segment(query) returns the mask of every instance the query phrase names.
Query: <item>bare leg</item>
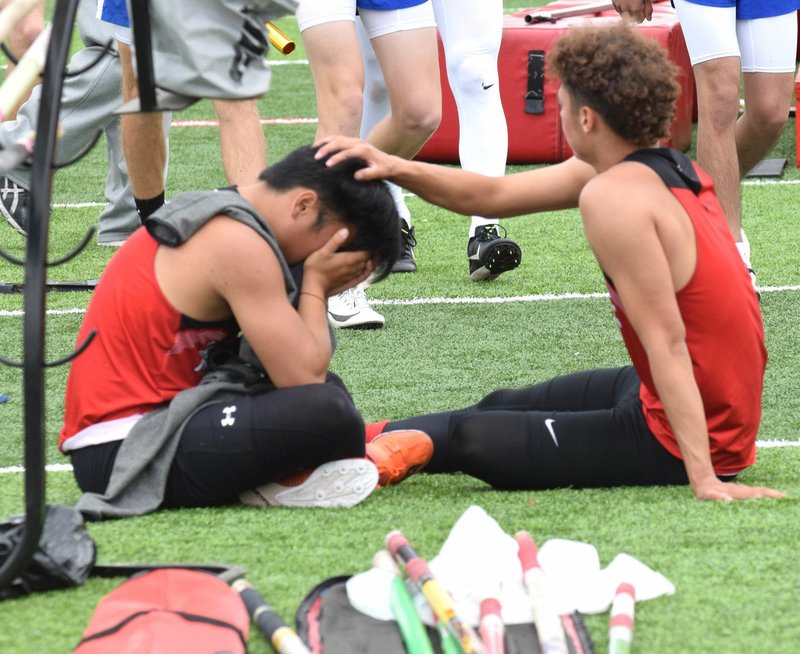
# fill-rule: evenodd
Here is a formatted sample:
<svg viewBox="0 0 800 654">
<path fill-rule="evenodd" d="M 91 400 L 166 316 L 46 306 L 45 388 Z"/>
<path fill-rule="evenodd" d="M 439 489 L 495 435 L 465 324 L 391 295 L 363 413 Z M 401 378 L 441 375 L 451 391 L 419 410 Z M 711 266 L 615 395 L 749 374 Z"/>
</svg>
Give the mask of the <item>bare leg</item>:
<svg viewBox="0 0 800 654">
<path fill-rule="evenodd" d="M 373 128 L 368 137 L 369 141 L 384 151 L 406 158 L 412 158 L 436 130 L 441 118 L 441 90 L 439 78 L 437 41 L 435 28 L 422 28 L 395 32 L 372 39 L 372 44 L 381 67 L 388 91 L 391 105 L 391 113 Z"/>
<path fill-rule="evenodd" d="M 219 134 L 223 165 L 226 177 L 230 184 L 243 184 L 255 181 L 266 166 L 266 143 L 263 130 L 261 126 L 256 100 L 212 100 L 219 120 Z"/>
<path fill-rule="evenodd" d="M 794 75 L 790 73 L 744 73 L 745 112 L 737 122 L 736 131 L 736 141 L 741 177 L 748 173 L 776 143 L 787 122 L 788 112 L 792 99 Z"/>
<path fill-rule="evenodd" d="M 739 107 L 740 58 L 736 57 L 724 57 L 695 64 L 694 69 L 698 98 L 697 157 L 699 165 L 708 172 L 714 181 L 718 198 L 726 216 L 729 228 L 736 241 L 740 240 L 741 217 L 740 212 L 740 169 L 737 151 L 737 122 Z"/>
<path fill-rule="evenodd" d="M 159 197 L 164 191 L 164 174 L 166 163 L 166 144 L 163 123 L 163 115 L 159 112 L 153 113 L 126 114 L 121 117 L 121 130 L 122 144 L 128 169 L 133 194 L 136 199 L 145 200 Z M 123 75 L 122 88 L 123 98 L 126 102 L 138 96 L 137 82 L 132 63 L 131 50 L 129 45 L 118 42 Z"/>
<path fill-rule="evenodd" d="M 308 55 L 309 63 L 315 86 L 318 118 L 317 138 L 338 134 L 357 137 L 361 120 L 364 79 L 363 66 L 355 32 L 355 24 L 351 21 L 335 21 L 308 28 L 301 33 Z"/>
</svg>

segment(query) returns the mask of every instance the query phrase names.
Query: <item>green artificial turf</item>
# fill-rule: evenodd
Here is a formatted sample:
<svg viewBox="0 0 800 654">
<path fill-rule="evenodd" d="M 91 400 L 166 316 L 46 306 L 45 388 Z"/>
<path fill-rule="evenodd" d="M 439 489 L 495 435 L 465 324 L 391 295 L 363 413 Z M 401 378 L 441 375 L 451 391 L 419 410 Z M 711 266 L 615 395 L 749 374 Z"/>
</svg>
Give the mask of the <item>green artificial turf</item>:
<svg viewBox="0 0 800 654">
<path fill-rule="evenodd" d="M 667 488 L 501 492 L 465 475 L 418 475 L 395 487 L 380 490 L 354 509 L 333 511 L 243 507 L 165 511 L 144 517 L 89 525 L 102 562 L 177 562 L 238 564 L 248 569 L 248 577 L 289 623 L 303 595 L 324 578 L 366 570 L 388 531 L 400 527 L 424 557 L 434 557 L 454 522 L 469 505 L 481 505 L 509 533 L 526 528 L 541 543 L 555 536 L 594 543 L 605 566 L 618 552 L 627 552 L 667 576 L 676 586 L 677 594 L 637 605 L 634 651 L 651 654 L 709 652 L 794 654 L 800 635 L 797 602 L 800 585 L 796 548 L 800 535 L 799 447 L 760 448 L 758 463 L 741 476 L 745 483 L 774 486 L 790 494 L 787 500 L 723 504 L 697 503 L 687 488 Z M 388 321 L 384 329 L 370 332 L 340 331 L 332 368 L 345 379 L 366 420 L 393 418 L 467 405 L 496 387 L 528 384 L 575 370 L 625 363 L 626 355 L 613 319 L 600 274 L 584 241 L 577 212 L 567 211 L 514 219 L 504 224 L 524 250 L 522 267 L 489 284 L 476 284 L 467 279 L 465 251 L 468 220 L 410 197 L 409 202 L 418 239 L 419 273 L 394 276 L 369 290 L 371 300 Z M 771 155 L 790 159 L 780 183 L 743 186 L 744 217 L 758 274 L 769 354 L 760 440 L 773 443 L 800 441 L 800 255 L 796 209 L 799 175 L 795 165 L 794 119 Z M 97 601 L 119 581 L 92 579 L 79 589 L 40 594 L 0 604 L 0 653 L 67 652 L 77 643 Z M 102 208 L 59 205 L 103 201 L 105 150 L 103 141 L 86 159 L 55 174 L 50 257 L 66 253 L 97 220 Z M 215 128 L 173 128 L 167 194 L 224 185 Z M 307 65 L 275 66 L 272 91 L 258 103 L 263 117 L 314 117 L 313 87 Z M 0 392 L 10 396 L 0 407 L 0 469 L 22 464 L 22 373 L 0 365 Z M 47 358 L 58 358 L 71 350 L 89 293 L 50 293 L 47 299 Z M 66 463 L 54 446 L 63 410 L 65 366 L 46 373 L 46 430 L 48 463 Z M 0 294 L 0 354 L 19 359 L 22 352 L 22 296 Z M 97 279 L 113 251 L 91 244 L 77 259 L 48 272 L 56 280 Z M 270 161 L 313 139 L 315 125 L 266 125 Z M 5 472 L 0 475 L 0 519 L 19 512 L 23 505 L 23 474 Z M 70 472 L 48 472 L 48 502 L 72 505 L 80 495 Z M 598 653 L 606 649 L 607 614 L 586 619 Z M 24 257 L 24 240 L 0 223 L 0 247 Z M 174 118 L 213 119 L 211 104 L 202 101 Z M 21 271 L 0 259 L 1 281 L 22 281 Z M 251 636 L 252 653 L 272 651 L 262 638 Z M 280 25 L 296 36 L 296 24 L 285 18 Z M 304 60 L 302 44 L 289 60 Z M 521 5 L 505 0 L 508 11 Z"/>
</svg>

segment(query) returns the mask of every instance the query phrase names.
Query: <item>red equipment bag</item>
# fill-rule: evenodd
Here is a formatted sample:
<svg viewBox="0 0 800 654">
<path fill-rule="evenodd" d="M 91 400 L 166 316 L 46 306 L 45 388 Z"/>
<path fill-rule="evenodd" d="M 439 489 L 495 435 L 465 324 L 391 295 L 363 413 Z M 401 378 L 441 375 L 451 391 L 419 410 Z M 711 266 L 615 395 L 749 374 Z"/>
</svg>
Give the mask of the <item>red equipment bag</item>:
<svg viewBox="0 0 800 654">
<path fill-rule="evenodd" d="M 101 599 L 74 653 L 79 654 L 245 654 L 250 620 L 240 596 L 226 583 L 210 573 L 174 568 L 163 568 L 137 576 L 126 581 Z"/>
<path fill-rule="evenodd" d="M 572 153 L 563 135 L 556 95 L 560 83 L 546 74 L 546 58 L 558 39 L 569 30 L 586 26 L 602 26 L 616 24 L 621 19 L 607 2 L 608 10 L 538 22 L 536 16 L 557 11 L 599 7 L 603 3 L 574 0 L 560 0 L 544 6 L 521 11 L 504 17 L 503 37 L 498 59 L 500 92 L 509 131 L 508 164 L 553 163 L 567 159 Z M 668 2 L 655 2 L 652 19 L 635 27 L 645 34 L 655 38 L 682 72 L 679 81 L 683 90 L 678 100 L 670 139 L 663 144 L 684 151 L 691 145 L 694 96 L 694 78 L 682 31 L 675 11 Z M 439 58 L 443 100 L 443 111 L 441 125 L 416 157 L 421 160 L 448 163 L 458 163 L 458 138 L 459 126 L 455 102 L 447 80 L 443 51 L 440 43 Z"/>
</svg>

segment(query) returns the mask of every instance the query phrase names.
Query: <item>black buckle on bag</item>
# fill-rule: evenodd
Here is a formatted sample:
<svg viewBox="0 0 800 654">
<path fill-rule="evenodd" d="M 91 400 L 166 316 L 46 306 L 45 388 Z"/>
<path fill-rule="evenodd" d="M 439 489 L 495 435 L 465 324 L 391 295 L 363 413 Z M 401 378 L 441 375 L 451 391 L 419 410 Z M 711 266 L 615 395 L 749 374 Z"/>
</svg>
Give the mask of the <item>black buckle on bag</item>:
<svg viewBox="0 0 800 654">
<path fill-rule="evenodd" d="M 532 114 L 544 114 L 544 60 L 545 52 L 541 50 L 528 51 L 527 81 L 528 79 L 527 90 L 525 97 L 525 113 Z"/>
</svg>

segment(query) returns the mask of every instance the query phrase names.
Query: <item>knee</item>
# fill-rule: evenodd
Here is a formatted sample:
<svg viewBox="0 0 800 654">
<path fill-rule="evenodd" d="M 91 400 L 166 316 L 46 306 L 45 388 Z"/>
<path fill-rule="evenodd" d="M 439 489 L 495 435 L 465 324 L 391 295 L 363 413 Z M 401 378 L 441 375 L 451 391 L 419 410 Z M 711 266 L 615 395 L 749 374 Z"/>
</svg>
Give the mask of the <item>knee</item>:
<svg viewBox="0 0 800 654">
<path fill-rule="evenodd" d="M 703 86 L 698 86 L 698 118 L 716 128 L 724 129 L 734 127 L 739 115 L 739 91 L 738 78 L 735 84 L 732 80 L 721 79 L 717 80 L 713 78 L 704 82 Z"/>
<path fill-rule="evenodd" d="M 314 78 L 317 101 L 324 108 L 330 110 L 336 110 L 342 114 L 360 116 L 364 89 L 364 75 L 357 72 L 337 69 L 330 71 L 318 72 Z"/>
<path fill-rule="evenodd" d="M 363 102 L 363 92 L 360 88 L 356 88 L 351 85 L 342 85 L 342 87 L 331 89 L 331 98 L 339 107 L 344 114 L 357 116 L 361 114 Z"/>
<path fill-rule="evenodd" d="M 393 116 L 397 128 L 421 144 L 428 140 L 438 127 L 441 120 L 441 104 L 432 104 L 425 98 L 419 98 L 417 102 L 412 102 L 398 108 L 396 112 L 393 107 Z"/>
<path fill-rule="evenodd" d="M 498 75 L 496 53 L 468 51 L 469 52 L 460 52 L 448 53 L 447 66 L 448 78 L 455 91 L 462 96 L 475 96 L 486 91 L 486 85 L 496 84 Z"/>
<path fill-rule="evenodd" d="M 749 123 L 761 131 L 765 135 L 776 137 L 784 128 L 788 118 L 787 104 L 782 97 L 778 98 L 761 97 L 753 100 L 747 101 L 744 115 Z"/>
<path fill-rule="evenodd" d="M 314 411 L 321 422 L 317 428 L 325 431 L 335 438 L 337 450 L 336 458 L 341 458 L 349 456 L 363 456 L 365 443 L 363 418 L 345 391 L 331 384 L 321 384 L 313 387 L 313 393 Z"/>
<path fill-rule="evenodd" d="M 506 489 L 519 487 L 519 483 L 514 474 L 514 469 L 520 462 L 508 461 L 504 462 L 497 459 L 495 448 L 492 437 L 486 430 L 486 422 L 479 415 L 465 417 L 452 432 L 449 443 L 450 456 L 454 469 L 482 480 L 495 488 Z"/>
</svg>

